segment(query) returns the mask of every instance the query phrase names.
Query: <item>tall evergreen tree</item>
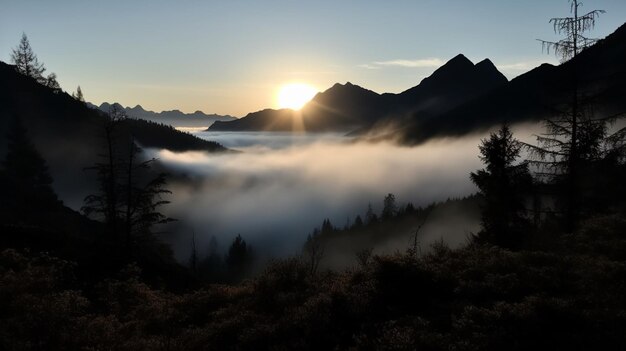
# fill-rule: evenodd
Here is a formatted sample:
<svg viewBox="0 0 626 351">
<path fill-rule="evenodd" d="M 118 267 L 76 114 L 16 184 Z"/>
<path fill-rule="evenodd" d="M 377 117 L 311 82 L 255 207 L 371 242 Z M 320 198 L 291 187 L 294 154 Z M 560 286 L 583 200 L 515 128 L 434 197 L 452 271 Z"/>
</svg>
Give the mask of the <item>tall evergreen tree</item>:
<svg viewBox="0 0 626 351">
<path fill-rule="evenodd" d="M 584 35 L 595 26 L 596 19 L 604 10 L 596 10 L 580 15 L 581 2 L 577 0 L 570 0 L 572 17 L 552 18 L 550 22 L 557 34 L 565 35 L 563 39 L 554 42 L 541 40 L 543 48 L 549 52 L 554 52 L 563 62 L 570 61 L 571 74 L 566 82 L 570 89 L 569 93 L 571 97 L 566 105 L 558 108 L 561 112 L 545 121 L 546 133 L 538 137 L 538 145 L 525 145 L 530 149 L 531 164 L 535 166 L 539 180 L 551 184 L 555 190 L 558 202 L 565 224 L 566 230 L 571 231 L 575 229 L 584 205 L 583 194 L 584 173 L 588 171 L 590 164 L 595 162 L 614 152 L 616 147 L 624 137 L 623 129 L 610 136 L 608 127 L 620 116 L 603 117 L 595 115 L 590 102 L 593 97 L 585 95 L 581 89 L 578 74 L 583 69 L 575 58 L 584 50 L 594 44 L 597 40 Z"/>
<path fill-rule="evenodd" d="M 521 244 L 527 221 L 524 217 L 524 192 L 531 182 L 527 163 L 515 164 L 522 146 L 513 136 L 508 126 L 504 125 L 496 133 L 492 133 L 488 139 L 483 140 L 480 146 L 481 159 L 487 167 L 471 174 L 470 178 L 477 186 L 484 197 L 485 201 L 482 211 L 482 221 L 483 229 L 478 236 L 479 240 L 510 248 L 517 248 Z"/>
<path fill-rule="evenodd" d="M 57 80 L 57 77 L 55 73 L 50 73 L 45 79 L 43 85 L 44 85 L 53 90 L 54 93 L 58 93 L 62 91 L 62 90 Z"/>
<path fill-rule="evenodd" d="M 357 215 L 353 224 L 351 228 L 352 229 L 359 229 L 363 227 L 364 225 L 364 223 L 360 215 Z"/>
<path fill-rule="evenodd" d="M 209 242 L 207 253 L 205 257 L 199 261 L 199 272 L 202 278 L 210 282 L 215 282 L 220 281 L 223 275 L 223 260 L 219 252 L 219 246 L 216 237 L 212 236 Z"/>
<path fill-rule="evenodd" d="M 46 78 L 44 75 L 45 69 L 44 64 L 39 61 L 32 49 L 25 33 L 23 34 L 18 47 L 14 48 L 11 55 L 11 59 L 17 71 L 22 74 L 33 78 L 43 85 L 53 90 L 53 92 L 57 93 L 62 91 L 57 79 L 56 73 L 50 73 Z"/>
<path fill-rule="evenodd" d="M 366 224 L 370 224 L 375 223 L 378 221 L 378 217 L 374 211 L 371 203 L 368 203 L 368 206 L 365 215 Z"/>
<path fill-rule="evenodd" d="M 227 265 L 229 276 L 229 280 L 233 281 L 237 281 L 243 278 L 248 271 L 252 262 L 252 258 L 251 249 L 239 233 L 229 248 L 225 261 Z"/>
<path fill-rule="evenodd" d="M 125 248 L 130 252 L 137 239 L 146 240 L 151 238 L 151 229 L 153 225 L 172 221 L 158 211 L 161 206 L 170 203 L 161 197 L 170 193 L 165 187 L 166 181 L 166 175 L 162 173 L 155 176 L 151 170 L 154 159 L 143 160 L 140 158 L 142 150 L 138 147 L 131 135 L 122 129 L 120 124 L 125 118 L 125 114 L 114 107 L 109 114 L 109 118 L 104 127 L 105 152 L 101 155 L 101 160 L 87 169 L 97 171 L 100 188 L 98 193 L 92 194 L 85 198 L 85 204 L 82 209 L 86 215 L 95 215 L 106 223 L 109 234 L 112 238 L 119 239 L 123 235 Z"/>
<path fill-rule="evenodd" d="M 384 198 L 383 205 L 383 209 L 381 215 L 382 219 L 389 219 L 393 217 L 397 212 L 397 207 L 395 197 L 396 196 L 390 193 Z"/>
<path fill-rule="evenodd" d="M 36 79 L 38 82 L 43 83 L 45 79 L 44 80 L 43 74 L 45 70 L 44 64 L 39 61 L 32 49 L 25 33 L 23 33 L 19 44 L 17 48 L 13 49 L 11 56 L 11 59 L 17 71 L 22 74 Z"/>
<path fill-rule="evenodd" d="M 80 85 L 77 88 L 76 93 L 73 93 L 72 96 L 77 100 L 81 102 L 85 102 L 85 101 Z"/>
</svg>

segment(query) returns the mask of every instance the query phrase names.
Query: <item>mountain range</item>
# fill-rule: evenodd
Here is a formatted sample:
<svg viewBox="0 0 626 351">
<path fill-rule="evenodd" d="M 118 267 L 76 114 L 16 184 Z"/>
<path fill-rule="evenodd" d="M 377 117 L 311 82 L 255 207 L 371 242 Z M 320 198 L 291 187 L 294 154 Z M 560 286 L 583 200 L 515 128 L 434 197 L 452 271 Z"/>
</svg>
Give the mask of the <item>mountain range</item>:
<svg viewBox="0 0 626 351">
<path fill-rule="evenodd" d="M 416 86 L 398 94 L 379 94 L 349 82 L 345 84 L 336 84 L 327 90 L 318 94 L 299 111 L 284 109 L 277 110 L 269 109 L 251 113 L 237 120 L 214 123 L 208 131 L 268 131 L 345 132 L 371 140 L 392 139 L 408 144 L 418 143 L 435 136 L 458 135 L 505 122 L 535 121 L 545 118 L 571 100 L 572 77 L 577 76 L 579 90 L 589 96 L 594 95 L 600 113 L 609 114 L 626 111 L 626 36 L 626 25 L 622 25 L 615 32 L 584 51 L 574 59 L 557 66 L 544 64 L 510 81 L 500 73 L 491 61 L 487 59 L 475 64 L 462 55 L 457 55 Z"/>
<path fill-rule="evenodd" d="M 229 115 L 206 114 L 199 110 L 192 113 L 185 113 L 179 110 L 157 112 L 146 110 L 140 105 L 133 107 L 124 107 L 118 103 L 112 103 L 105 102 L 98 106 L 91 103 L 87 103 L 88 106 L 102 111 L 108 113 L 113 105 L 125 111 L 127 116 L 138 119 L 143 119 L 149 121 L 170 125 L 174 127 L 202 128 L 206 128 L 210 126 L 216 121 L 230 121 L 238 119 Z"/>
<path fill-rule="evenodd" d="M 458 55 L 437 70 L 417 86 L 398 94 L 379 94 L 348 82 L 344 84 L 336 84 L 327 90 L 318 94 L 298 112 L 288 109 L 275 110 L 269 109 L 252 113 L 235 121 L 214 123 L 208 130 L 228 130 L 301 131 L 314 132 L 337 131 L 347 132 L 368 126 L 392 116 L 404 116 L 419 112 L 431 114 L 440 113 L 448 110 L 452 107 L 505 84 L 507 80 L 488 59 L 475 65 L 463 55 Z"/>
</svg>

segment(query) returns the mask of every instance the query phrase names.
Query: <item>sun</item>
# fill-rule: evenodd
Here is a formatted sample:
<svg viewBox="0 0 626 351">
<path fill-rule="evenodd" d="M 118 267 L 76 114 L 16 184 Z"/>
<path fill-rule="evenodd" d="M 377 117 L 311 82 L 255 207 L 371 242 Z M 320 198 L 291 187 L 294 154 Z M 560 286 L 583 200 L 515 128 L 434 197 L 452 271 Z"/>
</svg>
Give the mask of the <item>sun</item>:
<svg viewBox="0 0 626 351">
<path fill-rule="evenodd" d="M 288 108 L 296 110 L 300 109 L 316 95 L 317 90 L 310 85 L 298 83 L 299 84 L 291 84 L 285 85 L 279 90 L 278 97 L 278 104 L 280 108 Z"/>
</svg>

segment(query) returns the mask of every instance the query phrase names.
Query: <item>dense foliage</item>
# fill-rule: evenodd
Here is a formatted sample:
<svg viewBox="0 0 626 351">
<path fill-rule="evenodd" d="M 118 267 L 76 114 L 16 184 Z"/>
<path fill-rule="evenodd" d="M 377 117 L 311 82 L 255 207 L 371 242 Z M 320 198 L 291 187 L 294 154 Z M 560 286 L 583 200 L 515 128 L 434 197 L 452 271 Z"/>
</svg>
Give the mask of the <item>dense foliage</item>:
<svg viewBox="0 0 626 351">
<path fill-rule="evenodd" d="M 76 264 L 42 254 L 5 250 L 0 255 L 0 346 L 4 349 L 36 349 L 40 348 L 144 350 L 257 349 L 349 349 L 516 350 L 544 348 L 563 349 L 618 349 L 625 345 L 626 307 L 624 300 L 626 272 L 626 241 L 623 235 L 626 225 L 623 214 L 590 219 L 584 223 L 580 232 L 568 237 L 553 237 L 558 246 L 542 245 L 531 251 L 512 252 L 492 246 L 474 245 L 453 251 L 444 245 L 435 245 L 433 252 L 418 259 L 408 255 L 376 256 L 366 265 L 346 272 L 311 275 L 306 264 L 297 259 L 277 261 L 258 277 L 235 286 L 212 285 L 182 294 L 156 289 L 142 282 L 140 269 L 130 264 L 116 276 L 88 286 L 75 279 Z"/>
</svg>

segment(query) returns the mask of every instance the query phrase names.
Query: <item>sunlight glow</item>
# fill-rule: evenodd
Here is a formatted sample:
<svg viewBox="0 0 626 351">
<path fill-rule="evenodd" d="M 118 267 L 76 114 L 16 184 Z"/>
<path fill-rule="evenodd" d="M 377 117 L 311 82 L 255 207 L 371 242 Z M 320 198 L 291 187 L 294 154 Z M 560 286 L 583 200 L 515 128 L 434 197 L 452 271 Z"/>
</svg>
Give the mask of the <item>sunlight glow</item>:
<svg viewBox="0 0 626 351">
<path fill-rule="evenodd" d="M 278 104 L 280 108 L 288 108 L 296 110 L 300 109 L 316 95 L 317 90 L 311 86 L 306 84 L 288 84 L 281 88 L 278 94 Z"/>
</svg>

